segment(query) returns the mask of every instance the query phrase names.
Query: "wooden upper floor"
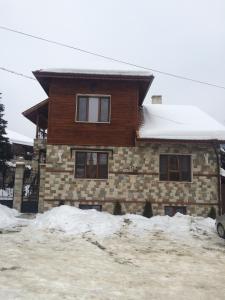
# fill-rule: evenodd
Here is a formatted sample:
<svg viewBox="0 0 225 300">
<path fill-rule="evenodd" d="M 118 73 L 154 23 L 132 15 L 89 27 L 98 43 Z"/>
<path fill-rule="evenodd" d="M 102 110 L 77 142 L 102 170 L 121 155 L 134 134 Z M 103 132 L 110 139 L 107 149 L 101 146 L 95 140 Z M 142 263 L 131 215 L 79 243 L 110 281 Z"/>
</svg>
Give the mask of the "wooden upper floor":
<svg viewBox="0 0 225 300">
<path fill-rule="evenodd" d="M 109 146 L 133 146 L 135 141 L 135 133 L 138 127 L 138 116 L 139 108 L 142 104 L 154 77 L 146 72 L 116 72 L 62 70 L 58 71 L 48 70 L 41 70 L 33 73 L 50 98 L 27 110 L 23 114 L 30 120 L 37 125 L 37 135 L 41 128 L 43 133 L 47 129 L 47 144 L 84 145 Z"/>
</svg>

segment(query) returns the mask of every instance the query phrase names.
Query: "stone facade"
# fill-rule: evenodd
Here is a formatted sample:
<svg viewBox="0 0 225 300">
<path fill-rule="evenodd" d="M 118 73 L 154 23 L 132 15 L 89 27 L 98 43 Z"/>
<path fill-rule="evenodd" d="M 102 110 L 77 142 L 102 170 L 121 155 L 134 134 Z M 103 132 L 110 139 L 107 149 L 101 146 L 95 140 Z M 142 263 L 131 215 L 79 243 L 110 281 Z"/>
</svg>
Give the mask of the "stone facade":
<svg viewBox="0 0 225 300">
<path fill-rule="evenodd" d="M 151 201 L 154 215 L 159 214 L 164 215 L 164 206 L 186 206 L 187 214 L 206 216 L 212 206 L 218 209 L 218 196 L 217 163 L 216 156 L 213 147 L 199 144 L 156 144 L 152 143 L 150 144 L 141 144 L 135 147 L 86 147 L 62 145 L 47 145 L 47 150 L 45 176 L 45 180 L 41 181 L 44 187 L 40 187 L 42 190 L 43 209 L 45 210 L 63 203 L 76 206 L 80 204 L 101 204 L 103 211 L 113 212 L 114 202 L 119 200 L 122 206 L 123 212 L 142 213 L 144 205 L 146 201 Z M 74 177 L 75 161 L 75 151 L 80 148 L 83 149 L 103 149 L 109 151 L 109 170 L 108 179 L 79 179 Z M 192 182 L 168 182 L 159 180 L 159 154 L 190 154 L 192 162 Z"/>
</svg>

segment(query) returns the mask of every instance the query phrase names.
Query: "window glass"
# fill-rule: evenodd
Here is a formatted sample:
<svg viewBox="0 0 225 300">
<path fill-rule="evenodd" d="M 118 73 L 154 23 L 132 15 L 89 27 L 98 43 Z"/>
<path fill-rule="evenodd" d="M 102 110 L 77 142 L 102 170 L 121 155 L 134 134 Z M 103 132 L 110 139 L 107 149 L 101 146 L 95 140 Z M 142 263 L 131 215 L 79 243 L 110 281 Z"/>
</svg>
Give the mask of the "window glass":
<svg viewBox="0 0 225 300">
<path fill-rule="evenodd" d="M 90 122 L 98 122 L 98 118 L 99 106 L 98 108 L 99 102 L 99 98 L 95 97 L 90 97 L 89 99 L 89 103 L 88 120 Z"/>
<path fill-rule="evenodd" d="M 101 98 L 100 101 L 100 112 L 99 121 L 102 122 L 108 122 L 109 120 L 109 98 Z"/>
<path fill-rule="evenodd" d="M 99 165 L 98 168 L 98 172 L 99 178 L 107 178 L 108 174 L 108 155 L 105 153 L 99 153 L 98 156 L 99 154 L 98 161 Z"/>
<path fill-rule="evenodd" d="M 181 180 L 186 181 L 191 181 L 191 167 L 190 156 L 185 156 L 181 159 L 180 163 L 181 173 Z"/>
<path fill-rule="evenodd" d="M 109 117 L 110 101 L 109 97 L 85 96 L 79 96 L 77 101 L 77 121 L 89 122 L 93 123 L 102 122 L 107 122 L 109 121 Z"/>
<path fill-rule="evenodd" d="M 81 178 L 85 177 L 85 168 L 86 158 L 86 154 L 82 152 L 77 152 L 76 155 L 76 167 L 75 174 L 76 172 L 76 177 Z"/>
<path fill-rule="evenodd" d="M 171 217 L 175 215 L 178 212 L 185 215 L 186 213 L 186 207 L 184 206 L 166 206 L 164 207 L 165 213 L 165 215 L 167 215 Z"/>
<path fill-rule="evenodd" d="M 171 181 L 191 181 L 191 159 L 190 155 L 160 155 L 160 180 Z"/>
<path fill-rule="evenodd" d="M 178 157 L 173 155 L 172 155 L 170 156 L 169 157 L 169 169 L 172 170 L 177 170 L 179 169 L 178 162 Z"/>
<path fill-rule="evenodd" d="M 108 155 L 107 153 L 95 152 L 76 152 L 76 158 L 75 167 L 76 165 L 75 172 L 75 177 L 80 178 L 108 178 Z"/>
<path fill-rule="evenodd" d="M 160 158 L 160 180 L 167 180 L 168 174 L 168 159 L 167 155 L 161 155 Z"/>
<path fill-rule="evenodd" d="M 102 165 L 107 165 L 107 159 L 108 155 L 105 153 L 99 153 L 99 164 Z"/>
<path fill-rule="evenodd" d="M 102 211 L 102 205 L 93 205 L 83 204 L 79 204 L 79 208 L 82 209 L 86 210 L 89 209 L 95 209 L 99 211 Z"/>
<path fill-rule="evenodd" d="M 86 97 L 79 97 L 78 102 L 78 121 L 87 121 L 87 112 L 88 102 L 88 98 Z"/>
<path fill-rule="evenodd" d="M 169 180 L 174 181 L 179 181 L 179 172 L 170 171 L 169 174 Z"/>
</svg>

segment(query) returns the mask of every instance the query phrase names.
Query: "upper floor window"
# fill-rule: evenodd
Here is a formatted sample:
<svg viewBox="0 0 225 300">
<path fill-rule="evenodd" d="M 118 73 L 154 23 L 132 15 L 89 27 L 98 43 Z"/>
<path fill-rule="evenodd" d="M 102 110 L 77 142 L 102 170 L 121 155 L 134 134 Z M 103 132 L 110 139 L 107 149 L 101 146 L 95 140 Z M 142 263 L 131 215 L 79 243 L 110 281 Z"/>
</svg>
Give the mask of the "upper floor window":
<svg viewBox="0 0 225 300">
<path fill-rule="evenodd" d="M 110 97 L 108 96 L 89 96 L 83 95 L 77 97 L 77 108 L 76 121 L 82 122 L 99 123 L 108 123 L 110 118 Z"/>
<path fill-rule="evenodd" d="M 102 152 L 82 152 L 78 151 L 80 152 L 76 152 L 75 171 L 75 177 L 78 178 L 90 178 L 103 179 L 108 178 L 108 153 Z"/>
<path fill-rule="evenodd" d="M 191 156 L 189 155 L 160 155 L 160 180 L 165 181 L 184 181 L 191 182 Z"/>
</svg>

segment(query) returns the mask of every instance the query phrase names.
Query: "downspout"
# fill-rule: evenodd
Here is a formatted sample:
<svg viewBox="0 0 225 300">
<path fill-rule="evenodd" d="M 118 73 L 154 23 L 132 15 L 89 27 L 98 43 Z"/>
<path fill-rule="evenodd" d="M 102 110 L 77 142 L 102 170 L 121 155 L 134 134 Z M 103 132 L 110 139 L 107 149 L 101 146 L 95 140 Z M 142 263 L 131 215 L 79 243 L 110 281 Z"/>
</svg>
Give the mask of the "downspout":
<svg viewBox="0 0 225 300">
<path fill-rule="evenodd" d="M 214 141 L 213 143 L 213 147 L 216 155 L 217 163 L 217 173 L 218 189 L 218 205 L 219 215 L 221 215 L 221 185 L 220 168 L 220 156 L 218 151 L 219 147 L 219 145 L 218 141 Z"/>
</svg>

